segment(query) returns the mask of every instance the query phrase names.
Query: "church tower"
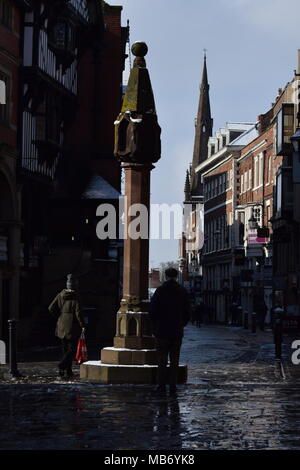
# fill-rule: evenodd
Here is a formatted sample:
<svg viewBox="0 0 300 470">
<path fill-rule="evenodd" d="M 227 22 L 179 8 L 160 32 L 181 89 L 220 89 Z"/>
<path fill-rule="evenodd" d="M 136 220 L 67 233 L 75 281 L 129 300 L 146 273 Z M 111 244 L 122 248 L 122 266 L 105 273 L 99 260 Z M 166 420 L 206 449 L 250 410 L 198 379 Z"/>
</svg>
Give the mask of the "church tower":
<svg viewBox="0 0 300 470">
<path fill-rule="evenodd" d="M 213 128 L 213 121 L 211 114 L 209 92 L 209 87 L 207 71 L 206 56 L 205 53 L 203 69 L 202 80 L 200 87 L 200 96 L 197 116 L 195 124 L 195 134 L 193 158 L 190 178 L 191 192 L 191 197 L 203 196 L 203 193 L 200 175 L 195 173 L 195 168 L 206 159 L 208 155 L 208 139 L 212 136 Z"/>
</svg>

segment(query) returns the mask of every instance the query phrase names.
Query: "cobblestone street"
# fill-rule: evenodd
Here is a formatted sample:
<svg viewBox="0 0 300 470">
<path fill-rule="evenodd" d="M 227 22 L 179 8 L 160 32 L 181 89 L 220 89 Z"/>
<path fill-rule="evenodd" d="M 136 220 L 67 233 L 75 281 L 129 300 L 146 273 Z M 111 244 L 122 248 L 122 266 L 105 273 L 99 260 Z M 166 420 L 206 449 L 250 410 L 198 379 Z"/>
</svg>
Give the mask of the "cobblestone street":
<svg viewBox="0 0 300 470">
<path fill-rule="evenodd" d="M 199 329 L 189 324 L 186 330 L 182 351 L 181 362 L 189 365 L 188 384 L 179 386 L 177 397 L 162 397 L 155 394 L 153 386 L 96 385 L 80 382 L 78 378 L 70 382 L 59 382 L 56 377 L 56 363 L 19 364 L 19 369 L 26 376 L 15 383 L 10 383 L 2 378 L 0 388 L 0 412 L 1 418 L 0 449 L 63 449 L 67 450 L 96 449 L 131 450 L 135 449 L 154 450 L 166 449 L 171 450 L 223 449 L 230 450 L 255 449 L 300 450 L 299 434 L 300 418 L 299 366 L 292 366 L 289 362 L 290 351 L 288 344 L 284 349 L 284 360 L 280 364 L 273 359 L 272 332 L 260 332 L 255 336 L 240 328 L 204 326 Z"/>
</svg>

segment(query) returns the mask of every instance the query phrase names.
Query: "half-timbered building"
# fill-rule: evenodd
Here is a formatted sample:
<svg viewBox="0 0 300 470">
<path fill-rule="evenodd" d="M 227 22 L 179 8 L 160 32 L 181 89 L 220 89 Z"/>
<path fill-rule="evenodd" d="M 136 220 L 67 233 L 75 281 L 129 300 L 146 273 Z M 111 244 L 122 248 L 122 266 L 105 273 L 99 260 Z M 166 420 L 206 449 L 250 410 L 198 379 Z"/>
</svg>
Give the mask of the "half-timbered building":
<svg viewBox="0 0 300 470">
<path fill-rule="evenodd" d="M 0 0 L 0 92 L 1 96 L 0 103 L 0 338 L 7 340 L 8 328 L 8 318 L 18 318 L 19 301 L 20 213 L 20 187 L 17 183 L 16 176 L 16 168 L 19 151 L 18 128 L 20 109 L 19 95 L 20 85 L 20 71 L 22 44 L 21 40 L 23 15 L 29 5 L 29 1 Z"/>
<path fill-rule="evenodd" d="M 19 179 L 22 186 L 22 239 L 21 316 L 25 331 L 30 331 L 31 340 L 37 342 L 53 335 L 47 316 L 47 305 L 54 294 L 65 285 L 65 277 L 70 271 L 79 277 L 83 303 L 86 313 L 93 325 L 90 331 L 97 332 L 98 324 L 102 336 L 113 336 L 114 315 L 119 295 L 119 247 L 117 243 L 113 246 L 96 238 L 96 207 L 103 201 L 118 202 L 120 187 L 120 168 L 113 155 L 113 124 L 122 96 L 122 77 L 128 28 L 121 28 L 121 7 L 111 6 L 102 1 L 92 0 L 34 0 L 24 19 L 24 37 L 22 79 L 21 149 L 19 159 Z"/>
</svg>

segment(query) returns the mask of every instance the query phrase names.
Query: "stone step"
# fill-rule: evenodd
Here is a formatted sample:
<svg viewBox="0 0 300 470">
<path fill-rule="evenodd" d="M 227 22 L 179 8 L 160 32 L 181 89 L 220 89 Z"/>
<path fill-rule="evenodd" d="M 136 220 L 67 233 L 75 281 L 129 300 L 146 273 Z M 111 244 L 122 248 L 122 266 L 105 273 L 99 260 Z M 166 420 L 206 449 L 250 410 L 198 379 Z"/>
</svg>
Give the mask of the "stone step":
<svg viewBox="0 0 300 470">
<path fill-rule="evenodd" d="M 111 384 L 153 384 L 157 383 L 157 365 L 120 365 L 104 364 L 100 361 L 88 361 L 80 365 L 80 380 L 96 383 Z M 187 382 L 187 365 L 180 365 L 178 368 L 178 384 Z M 166 382 L 168 382 L 169 367 L 167 367 L 167 373 Z"/>
<path fill-rule="evenodd" d="M 154 349 L 135 349 L 117 348 L 109 347 L 101 350 L 101 362 L 107 364 L 140 365 L 146 364 L 153 365 L 157 364 L 157 351 Z"/>
</svg>

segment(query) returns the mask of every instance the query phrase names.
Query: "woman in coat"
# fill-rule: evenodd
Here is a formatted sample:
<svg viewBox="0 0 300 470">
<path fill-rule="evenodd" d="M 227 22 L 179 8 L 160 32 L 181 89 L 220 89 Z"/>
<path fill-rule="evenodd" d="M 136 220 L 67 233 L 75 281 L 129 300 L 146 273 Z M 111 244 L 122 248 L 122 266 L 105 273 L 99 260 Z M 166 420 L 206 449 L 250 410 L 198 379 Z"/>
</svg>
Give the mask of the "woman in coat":
<svg viewBox="0 0 300 470">
<path fill-rule="evenodd" d="M 56 336 L 60 338 L 62 342 L 62 351 L 63 353 L 61 361 L 59 363 L 59 376 L 63 377 L 66 372 L 67 377 L 73 377 L 72 364 L 76 343 L 80 335 L 81 331 L 84 331 L 84 325 L 82 317 L 79 296 L 77 290 L 77 283 L 70 273 L 67 277 L 67 282 L 66 289 L 63 289 L 54 299 L 48 308 L 49 312 L 57 318 L 56 330 L 55 332 Z"/>
</svg>

